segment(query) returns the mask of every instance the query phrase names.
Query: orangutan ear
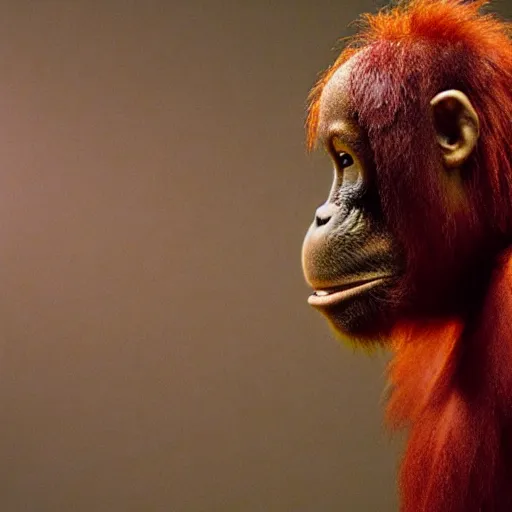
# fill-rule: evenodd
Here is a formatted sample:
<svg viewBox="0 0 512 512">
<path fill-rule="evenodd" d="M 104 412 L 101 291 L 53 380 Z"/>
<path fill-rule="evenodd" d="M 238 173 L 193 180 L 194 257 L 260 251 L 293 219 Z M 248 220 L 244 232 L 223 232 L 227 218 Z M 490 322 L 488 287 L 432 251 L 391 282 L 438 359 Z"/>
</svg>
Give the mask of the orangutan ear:
<svg viewBox="0 0 512 512">
<path fill-rule="evenodd" d="M 456 90 L 449 90 L 437 94 L 430 102 L 434 126 L 438 143 L 441 148 L 445 168 L 459 168 L 468 158 L 474 149 L 478 140 L 480 124 L 478 116 L 469 99 L 463 92 Z"/>
</svg>

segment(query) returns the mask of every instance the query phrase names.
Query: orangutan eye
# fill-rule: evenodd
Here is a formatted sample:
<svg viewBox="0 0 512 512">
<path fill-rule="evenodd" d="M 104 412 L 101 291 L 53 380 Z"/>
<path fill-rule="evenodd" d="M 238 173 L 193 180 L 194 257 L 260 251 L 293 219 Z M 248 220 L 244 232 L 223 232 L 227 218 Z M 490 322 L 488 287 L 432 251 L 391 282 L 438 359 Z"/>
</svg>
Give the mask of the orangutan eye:
<svg viewBox="0 0 512 512">
<path fill-rule="evenodd" d="M 354 164 L 354 161 L 352 157 L 347 153 L 342 152 L 338 154 L 337 160 L 338 166 L 342 169 L 348 168 Z"/>
</svg>

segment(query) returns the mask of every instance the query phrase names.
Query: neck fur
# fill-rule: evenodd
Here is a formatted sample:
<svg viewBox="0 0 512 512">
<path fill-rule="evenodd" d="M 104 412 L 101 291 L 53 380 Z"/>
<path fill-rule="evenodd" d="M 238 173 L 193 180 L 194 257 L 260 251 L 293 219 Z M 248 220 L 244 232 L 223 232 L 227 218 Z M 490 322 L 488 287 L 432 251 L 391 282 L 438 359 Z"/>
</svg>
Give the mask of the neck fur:
<svg viewBox="0 0 512 512">
<path fill-rule="evenodd" d="M 394 428 L 408 427 L 409 435 L 400 473 L 400 488 L 403 512 L 499 512 L 512 510 L 512 251 L 508 251 L 500 257 L 478 314 L 465 320 L 457 319 L 411 325 L 401 325 L 393 334 L 395 356 L 390 366 L 390 382 L 392 390 L 387 410 L 387 422 Z"/>
</svg>

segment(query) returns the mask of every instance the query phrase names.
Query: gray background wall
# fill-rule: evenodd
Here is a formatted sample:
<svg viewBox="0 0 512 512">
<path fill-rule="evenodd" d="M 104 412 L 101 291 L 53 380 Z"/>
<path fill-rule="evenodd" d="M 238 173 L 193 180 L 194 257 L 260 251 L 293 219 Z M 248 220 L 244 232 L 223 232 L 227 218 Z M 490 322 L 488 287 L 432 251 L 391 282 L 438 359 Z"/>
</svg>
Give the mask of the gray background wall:
<svg viewBox="0 0 512 512">
<path fill-rule="evenodd" d="M 5 512 L 62 511 L 395 511 L 395 471 L 401 443 L 391 441 L 381 426 L 385 357 L 368 358 L 336 344 L 320 316 L 308 307 L 300 265 L 300 246 L 315 207 L 322 202 L 329 186 L 330 168 L 322 157 L 305 155 L 302 130 L 305 97 L 318 72 L 334 59 L 333 46 L 357 13 L 377 8 L 373 1 L 217 2 L 13 0 L 0 3 L 0 472 L 0 509 Z M 510 15 L 511 9 L 502 2 L 498 8 Z"/>
</svg>

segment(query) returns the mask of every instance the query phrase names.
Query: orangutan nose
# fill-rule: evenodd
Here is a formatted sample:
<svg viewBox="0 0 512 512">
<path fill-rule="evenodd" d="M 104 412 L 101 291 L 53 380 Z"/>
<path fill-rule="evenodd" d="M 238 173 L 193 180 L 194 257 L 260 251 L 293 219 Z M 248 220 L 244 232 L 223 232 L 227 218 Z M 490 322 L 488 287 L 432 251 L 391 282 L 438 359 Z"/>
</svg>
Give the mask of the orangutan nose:
<svg viewBox="0 0 512 512">
<path fill-rule="evenodd" d="M 333 216 L 336 210 L 336 206 L 331 203 L 325 203 L 316 210 L 315 219 L 315 227 L 320 227 L 326 225 L 330 220 Z"/>
</svg>

